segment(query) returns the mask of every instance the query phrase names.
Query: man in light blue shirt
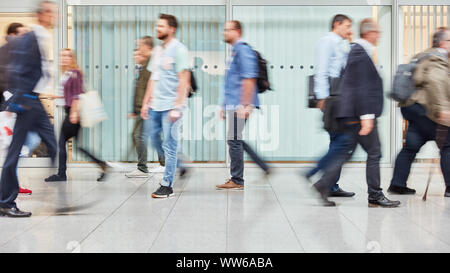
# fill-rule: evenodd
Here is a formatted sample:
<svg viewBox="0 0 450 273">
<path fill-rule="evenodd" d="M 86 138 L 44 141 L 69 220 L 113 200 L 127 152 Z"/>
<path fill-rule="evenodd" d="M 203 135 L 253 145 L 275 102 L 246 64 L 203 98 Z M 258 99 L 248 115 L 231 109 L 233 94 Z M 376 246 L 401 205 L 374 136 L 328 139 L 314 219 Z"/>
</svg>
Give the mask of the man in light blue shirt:
<svg viewBox="0 0 450 273">
<path fill-rule="evenodd" d="M 159 188 L 152 194 L 152 198 L 166 198 L 173 195 L 172 185 L 174 180 L 175 172 L 177 165 L 178 135 L 178 131 L 181 121 L 182 111 L 185 107 L 187 98 L 190 78 L 188 60 L 188 51 L 186 47 L 174 37 L 179 23 L 173 15 L 161 14 L 157 23 L 156 31 L 158 39 L 162 40 L 162 45 L 155 48 L 148 68 L 152 73 L 151 77 L 149 81 L 141 110 L 141 117 L 148 120 L 147 127 L 153 147 L 160 153 L 164 153 L 165 157 L 165 169 L 164 176 Z M 161 132 L 163 141 L 161 144 Z"/>
<path fill-rule="evenodd" d="M 344 41 L 351 38 L 352 32 L 351 30 L 352 22 L 350 18 L 345 15 L 339 14 L 334 16 L 332 23 L 332 30 L 329 32 L 318 41 L 316 49 L 316 68 L 314 78 L 314 90 L 316 97 L 319 101 L 317 107 L 324 111 L 326 100 L 330 95 L 330 78 L 339 78 L 346 64 L 349 49 L 349 45 Z M 350 139 L 348 134 L 329 132 L 330 138 L 330 143 L 328 152 L 318 163 L 317 167 L 308 172 L 306 176 L 308 179 L 316 173 L 325 170 L 333 160 L 333 158 L 345 145 Z M 338 175 L 335 179 L 335 184 L 330 195 L 334 197 L 350 197 L 355 194 L 352 192 L 347 192 L 341 189 L 337 183 L 340 177 L 340 171 Z"/>
<path fill-rule="evenodd" d="M 240 22 L 235 20 L 227 22 L 223 33 L 225 42 L 232 45 L 232 58 L 228 64 L 225 77 L 224 100 L 220 116 L 224 118 L 224 113 L 226 113 L 227 123 L 227 143 L 229 147 L 231 179 L 224 183 L 215 187 L 220 190 L 226 189 L 237 190 L 244 190 L 244 150 L 266 174 L 269 174 L 269 167 L 243 139 L 242 134 L 246 121 L 255 107 L 259 107 L 258 90 L 256 84 L 259 72 L 257 53 L 247 44 L 241 40 L 242 32 L 242 27 Z"/>
</svg>

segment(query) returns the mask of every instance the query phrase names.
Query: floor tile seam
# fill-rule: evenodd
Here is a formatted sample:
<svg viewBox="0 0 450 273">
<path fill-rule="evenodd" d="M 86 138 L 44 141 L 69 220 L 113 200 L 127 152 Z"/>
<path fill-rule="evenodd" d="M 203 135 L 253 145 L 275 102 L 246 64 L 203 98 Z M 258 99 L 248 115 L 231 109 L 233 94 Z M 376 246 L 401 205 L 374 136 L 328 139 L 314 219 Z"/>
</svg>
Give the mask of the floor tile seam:
<svg viewBox="0 0 450 273">
<path fill-rule="evenodd" d="M 278 196 L 271 183 L 270 178 L 268 178 L 268 183 L 270 186 L 280 208 L 281 209 L 288 224 L 296 239 L 298 244 L 304 253 L 306 251 L 302 244 L 301 243 L 300 239 L 291 222 L 285 210 L 280 201 Z"/>
<path fill-rule="evenodd" d="M 180 195 L 179 193 L 171 209 L 161 225 L 161 226 L 156 236 L 150 246 L 147 250 L 146 253 L 148 253 L 152 250 L 162 231 L 167 222 L 167 221 L 175 208 L 177 204 L 188 184 L 190 180 L 189 178 L 186 182 L 186 183 L 182 189 L 181 190 Z"/>
<path fill-rule="evenodd" d="M 136 189 L 132 194 L 123 201 L 122 201 L 120 205 L 112 211 L 109 215 L 105 216 L 103 220 L 94 228 L 80 241 L 80 246 L 81 246 L 83 242 L 87 239 L 102 225 L 114 214 L 129 200 L 147 183 L 149 179 L 148 179 L 144 182 L 138 187 Z"/>
</svg>

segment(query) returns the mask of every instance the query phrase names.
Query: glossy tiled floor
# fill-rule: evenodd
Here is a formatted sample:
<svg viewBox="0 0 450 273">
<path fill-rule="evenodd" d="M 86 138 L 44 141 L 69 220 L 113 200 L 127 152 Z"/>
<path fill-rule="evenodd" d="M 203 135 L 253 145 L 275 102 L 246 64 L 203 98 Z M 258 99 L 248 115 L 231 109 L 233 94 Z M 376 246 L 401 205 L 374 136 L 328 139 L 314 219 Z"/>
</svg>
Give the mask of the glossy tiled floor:
<svg viewBox="0 0 450 273">
<path fill-rule="evenodd" d="M 162 175 L 158 174 L 146 179 L 126 179 L 123 172 L 115 172 L 107 182 L 101 183 L 94 181 L 99 172 L 93 168 L 73 168 L 69 170 L 69 183 L 44 183 L 43 178 L 50 173 L 48 169 L 23 169 L 19 170 L 21 183 L 34 191 L 33 196 L 21 196 L 18 201 L 19 208 L 33 212 L 32 218 L 22 219 L 0 218 L 0 252 L 450 252 L 450 198 L 443 198 L 444 188 L 442 174 L 434 175 L 426 203 L 420 199 L 424 191 L 429 169 L 424 167 L 415 167 L 409 182 L 419 193 L 414 196 L 390 196 L 402 201 L 402 206 L 396 209 L 368 208 L 366 198 L 365 171 L 361 168 L 345 168 L 341 180 L 341 186 L 347 190 L 355 191 L 358 195 L 349 199 L 336 199 L 338 207 L 319 207 L 306 183 L 298 174 L 299 168 L 278 168 L 267 181 L 257 168 L 246 168 L 246 187 L 244 192 L 215 190 L 215 185 L 225 181 L 228 171 L 224 168 L 193 168 L 190 176 L 183 180 L 178 180 L 175 185 L 175 197 L 158 201 L 149 196 L 157 187 Z M 392 171 L 389 167 L 382 170 L 382 187 L 386 190 Z"/>
</svg>

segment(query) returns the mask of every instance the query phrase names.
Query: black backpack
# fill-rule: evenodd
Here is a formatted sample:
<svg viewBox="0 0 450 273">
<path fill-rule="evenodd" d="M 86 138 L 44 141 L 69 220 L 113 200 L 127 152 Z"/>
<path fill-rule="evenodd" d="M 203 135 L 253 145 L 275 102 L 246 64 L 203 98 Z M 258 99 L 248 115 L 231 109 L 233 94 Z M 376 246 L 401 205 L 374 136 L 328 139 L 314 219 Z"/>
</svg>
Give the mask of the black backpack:
<svg viewBox="0 0 450 273">
<path fill-rule="evenodd" d="M 258 72 L 259 70 L 257 81 L 258 93 L 263 93 L 267 90 L 272 90 L 270 86 L 269 78 L 268 76 L 267 61 L 263 58 L 259 52 L 253 49 L 252 49 L 256 54 L 257 55 L 258 63 Z M 249 46 L 246 42 L 244 44 Z"/>
</svg>

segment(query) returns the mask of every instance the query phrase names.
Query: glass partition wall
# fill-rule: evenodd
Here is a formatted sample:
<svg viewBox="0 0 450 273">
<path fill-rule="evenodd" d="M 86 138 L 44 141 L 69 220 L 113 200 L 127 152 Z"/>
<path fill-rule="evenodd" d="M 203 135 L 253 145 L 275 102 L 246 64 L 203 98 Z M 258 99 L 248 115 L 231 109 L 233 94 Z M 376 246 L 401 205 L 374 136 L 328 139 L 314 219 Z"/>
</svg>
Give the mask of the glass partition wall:
<svg viewBox="0 0 450 273">
<path fill-rule="evenodd" d="M 427 30 L 427 36 L 438 26 L 447 25 L 449 9 L 445 1 L 395 0 L 348 0 L 337 2 L 323 0 L 309 1 L 282 0 L 278 1 L 216 0 L 212 1 L 194 0 L 191 6 L 182 1 L 154 1 L 150 4 L 145 1 L 129 0 L 125 6 L 122 1 L 76 0 L 60 0 L 64 10 L 61 47 L 73 47 L 85 75 L 86 88 L 99 91 L 107 109 L 109 119 L 91 130 L 84 130 L 79 144 L 86 146 L 106 160 L 119 161 L 135 161 L 136 156 L 131 144 L 131 132 L 134 122 L 126 117 L 132 106 L 133 84 L 137 72 L 132 57 L 137 38 L 146 35 L 155 36 L 155 23 L 159 13 L 171 13 L 178 17 L 181 25 L 177 36 L 189 49 L 190 62 L 199 86 L 198 94 L 189 100 L 189 107 L 182 128 L 182 150 L 193 162 L 227 162 L 227 149 L 225 139 L 225 123 L 219 120 L 217 113 L 220 103 L 226 61 L 231 48 L 222 41 L 222 30 L 226 20 L 235 19 L 243 22 L 245 39 L 268 60 L 270 81 L 275 89 L 260 95 L 262 106 L 250 119 L 245 132 L 246 139 L 270 162 L 315 162 L 326 150 L 329 142 L 327 133 L 322 130 L 321 113 L 316 109 L 307 108 L 306 77 L 314 73 L 315 46 L 318 39 L 330 30 L 330 19 L 337 13 L 348 14 L 353 20 L 354 39 L 358 38 L 358 25 L 361 19 L 369 17 L 377 21 L 382 29 L 381 38 L 373 58 L 383 79 L 385 93 L 389 93 L 395 66 L 406 61 L 415 52 L 430 45 L 422 31 Z M 383 115 L 379 121 L 383 153 L 382 164 L 391 165 L 402 142 L 402 118 L 394 103 L 386 98 Z M 365 161 L 366 155 L 359 149 L 351 161 Z M 73 161 L 82 163 L 85 159 L 74 150 Z M 156 154 L 149 148 L 150 160 L 156 160 Z"/>
</svg>

